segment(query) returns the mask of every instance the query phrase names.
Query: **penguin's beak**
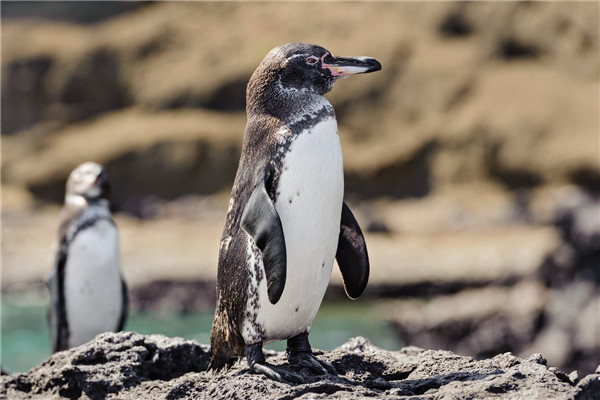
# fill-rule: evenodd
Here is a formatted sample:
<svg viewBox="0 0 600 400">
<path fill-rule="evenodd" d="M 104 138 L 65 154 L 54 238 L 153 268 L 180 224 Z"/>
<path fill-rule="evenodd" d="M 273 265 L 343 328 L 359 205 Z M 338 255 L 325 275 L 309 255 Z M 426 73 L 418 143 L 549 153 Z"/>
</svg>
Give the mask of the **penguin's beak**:
<svg viewBox="0 0 600 400">
<path fill-rule="evenodd" d="M 96 177 L 94 183 L 95 186 L 100 186 L 104 185 L 107 181 L 107 174 L 105 170 L 101 170 L 99 174 Z"/>
<path fill-rule="evenodd" d="M 362 73 L 366 73 L 378 71 L 382 69 L 381 64 L 376 59 L 368 57 L 334 57 L 327 53 L 321 58 L 322 69 L 329 69 L 333 77 L 343 77 Z"/>
<path fill-rule="evenodd" d="M 99 195 L 102 195 L 107 198 L 110 192 L 110 184 L 108 178 L 107 172 L 103 169 L 97 176 L 94 182 L 93 187 L 97 188 L 100 190 Z"/>
</svg>

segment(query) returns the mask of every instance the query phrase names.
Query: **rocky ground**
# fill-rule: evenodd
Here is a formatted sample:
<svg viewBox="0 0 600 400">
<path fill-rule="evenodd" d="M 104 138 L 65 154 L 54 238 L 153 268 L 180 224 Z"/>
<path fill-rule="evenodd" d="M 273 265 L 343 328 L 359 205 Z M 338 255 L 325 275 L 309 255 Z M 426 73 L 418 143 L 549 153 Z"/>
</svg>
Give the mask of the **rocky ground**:
<svg viewBox="0 0 600 400">
<path fill-rule="evenodd" d="M 372 345 L 364 338 L 354 338 L 335 350 L 317 354 L 334 365 L 340 376 L 315 377 L 301 370 L 306 382 L 302 384 L 290 384 L 271 381 L 264 377 L 249 373 L 245 362 L 237 363 L 228 371 L 218 373 L 206 371 L 209 358 L 209 348 L 196 342 L 156 335 L 146 336 L 125 332 L 99 335 L 94 341 L 79 347 L 53 355 L 48 361 L 26 373 L 0 377 L 0 394 L 11 399 L 115 399 L 228 399 L 273 398 L 279 399 L 310 398 L 361 399 L 367 397 L 398 399 L 489 399 L 504 398 L 530 400 L 570 399 L 589 400 L 600 398 L 600 371 L 581 378 L 574 374 L 566 374 L 555 368 L 548 368 L 546 361 L 540 354 L 535 354 L 524 360 L 507 353 L 479 361 L 445 351 L 424 350 L 416 347 L 408 347 L 396 352 L 385 351 Z M 267 356 L 268 363 L 286 364 L 284 353 L 270 352 Z"/>
<path fill-rule="evenodd" d="M 271 3 L 267 6 L 250 3 L 103 3 L 102 8 L 86 2 L 43 3 L 2 3 L 2 291 L 41 289 L 41 280 L 52 263 L 58 209 L 68 172 L 82 161 L 93 160 L 106 165 L 113 184 L 113 204 L 121 235 L 124 270 L 136 309 L 167 308 L 180 312 L 213 307 L 216 254 L 230 187 L 237 165 L 245 122 L 244 90 L 248 78 L 269 48 L 294 40 L 318 43 L 341 55 L 363 54 L 379 58 L 383 71 L 340 82 L 328 96 L 336 110 L 344 154 L 347 199 L 367 234 L 373 274 L 365 298 L 386 300 L 376 311 L 389 320 L 404 343 L 484 358 L 508 351 L 521 356 L 542 352 L 551 365 L 588 374 L 600 363 L 600 276 L 600 187 L 599 12 L 597 4 L 551 2 L 459 3 Z M 343 296 L 338 272 L 334 272 L 330 297 Z"/>
</svg>

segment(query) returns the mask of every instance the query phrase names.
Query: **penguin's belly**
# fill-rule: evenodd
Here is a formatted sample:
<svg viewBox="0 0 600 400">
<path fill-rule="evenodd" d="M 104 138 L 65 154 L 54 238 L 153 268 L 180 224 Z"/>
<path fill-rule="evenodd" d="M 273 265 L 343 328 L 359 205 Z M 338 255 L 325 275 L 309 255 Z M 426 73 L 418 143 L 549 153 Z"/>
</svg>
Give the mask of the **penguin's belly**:
<svg viewBox="0 0 600 400">
<path fill-rule="evenodd" d="M 86 343 L 102 332 L 113 331 L 117 328 L 123 304 L 118 237 L 118 233 L 114 225 L 108 221 L 100 220 L 90 227 L 78 233 L 69 247 L 65 272 L 65 294 L 66 314 L 70 333 L 69 342 L 71 347 Z"/>
<path fill-rule="evenodd" d="M 274 305 L 269 302 L 267 294 L 266 283 L 263 278 L 259 286 L 259 308 L 256 321 L 262 328 L 267 340 L 279 340 L 288 338 L 308 330 L 319 308 L 329 282 L 338 243 L 344 187 L 342 154 L 335 118 L 330 118 L 313 127 L 310 132 L 302 132 L 294 141 L 284 159 L 278 187 L 278 195 L 275 207 L 282 223 L 286 246 L 287 260 L 286 283 L 280 300 Z"/>
</svg>

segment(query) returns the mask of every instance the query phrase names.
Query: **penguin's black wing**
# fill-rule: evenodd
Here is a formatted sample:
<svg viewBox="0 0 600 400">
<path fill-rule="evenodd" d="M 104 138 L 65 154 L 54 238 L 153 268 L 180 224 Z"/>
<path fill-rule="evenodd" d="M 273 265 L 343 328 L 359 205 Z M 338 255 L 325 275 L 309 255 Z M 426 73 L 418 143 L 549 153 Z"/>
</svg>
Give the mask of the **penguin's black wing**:
<svg viewBox="0 0 600 400">
<path fill-rule="evenodd" d="M 349 298 L 356 299 L 362 294 L 367 284 L 370 270 L 367 250 L 364 237 L 358 223 L 345 202 L 342 207 L 341 226 L 336 258 L 343 278 L 344 286 L 346 293 Z"/>
<path fill-rule="evenodd" d="M 57 255 L 54 268 L 46 279 L 46 284 L 50 292 L 50 308 L 48 314 L 48 318 L 52 339 L 52 347 L 54 353 L 68 348 L 68 339 L 69 335 L 64 294 L 64 276 L 67 258 L 68 249 L 66 243 L 61 242 Z"/>
<path fill-rule="evenodd" d="M 280 298 L 284 288 L 286 279 L 286 250 L 283 230 L 281 222 L 272 200 L 269 195 L 268 186 L 272 182 L 273 168 L 269 165 L 259 172 L 254 189 L 244 209 L 241 220 L 241 227 L 253 238 L 256 245 L 262 252 L 262 259 L 267 281 L 267 289 L 269 300 L 272 304 L 276 304 Z"/>
<path fill-rule="evenodd" d="M 121 313 L 117 327 L 117 332 L 122 331 L 124 327 L 126 320 L 128 316 L 129 306 L 129 302 L 128 291 L 127 286 L 124 279 L 122 278 L 121 277 L 122 285 L 122 297 L 123 301 Z"/>
</svg>

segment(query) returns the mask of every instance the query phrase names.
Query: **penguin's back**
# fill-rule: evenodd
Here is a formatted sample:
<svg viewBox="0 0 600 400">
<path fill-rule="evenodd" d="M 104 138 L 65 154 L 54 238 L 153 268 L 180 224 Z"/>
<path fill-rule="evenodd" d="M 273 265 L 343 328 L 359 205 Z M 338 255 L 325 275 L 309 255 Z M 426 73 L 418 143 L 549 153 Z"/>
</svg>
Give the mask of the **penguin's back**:
<svg viewBox="0 0 600 400">
<path fill-rule="evenodd" d="M 100 219 L 91 226 L 78 232 L 70 243 L 65 267 L 64 282 L 66 315 L 70 331 L 69 343 L 71 347 L 80 345 L 92 339 L 99 333 L 117 330 L 123 306 L 122 283 L 120 264 L 119 241 L 117 229 L 111 220 Z"/>
</svg>

